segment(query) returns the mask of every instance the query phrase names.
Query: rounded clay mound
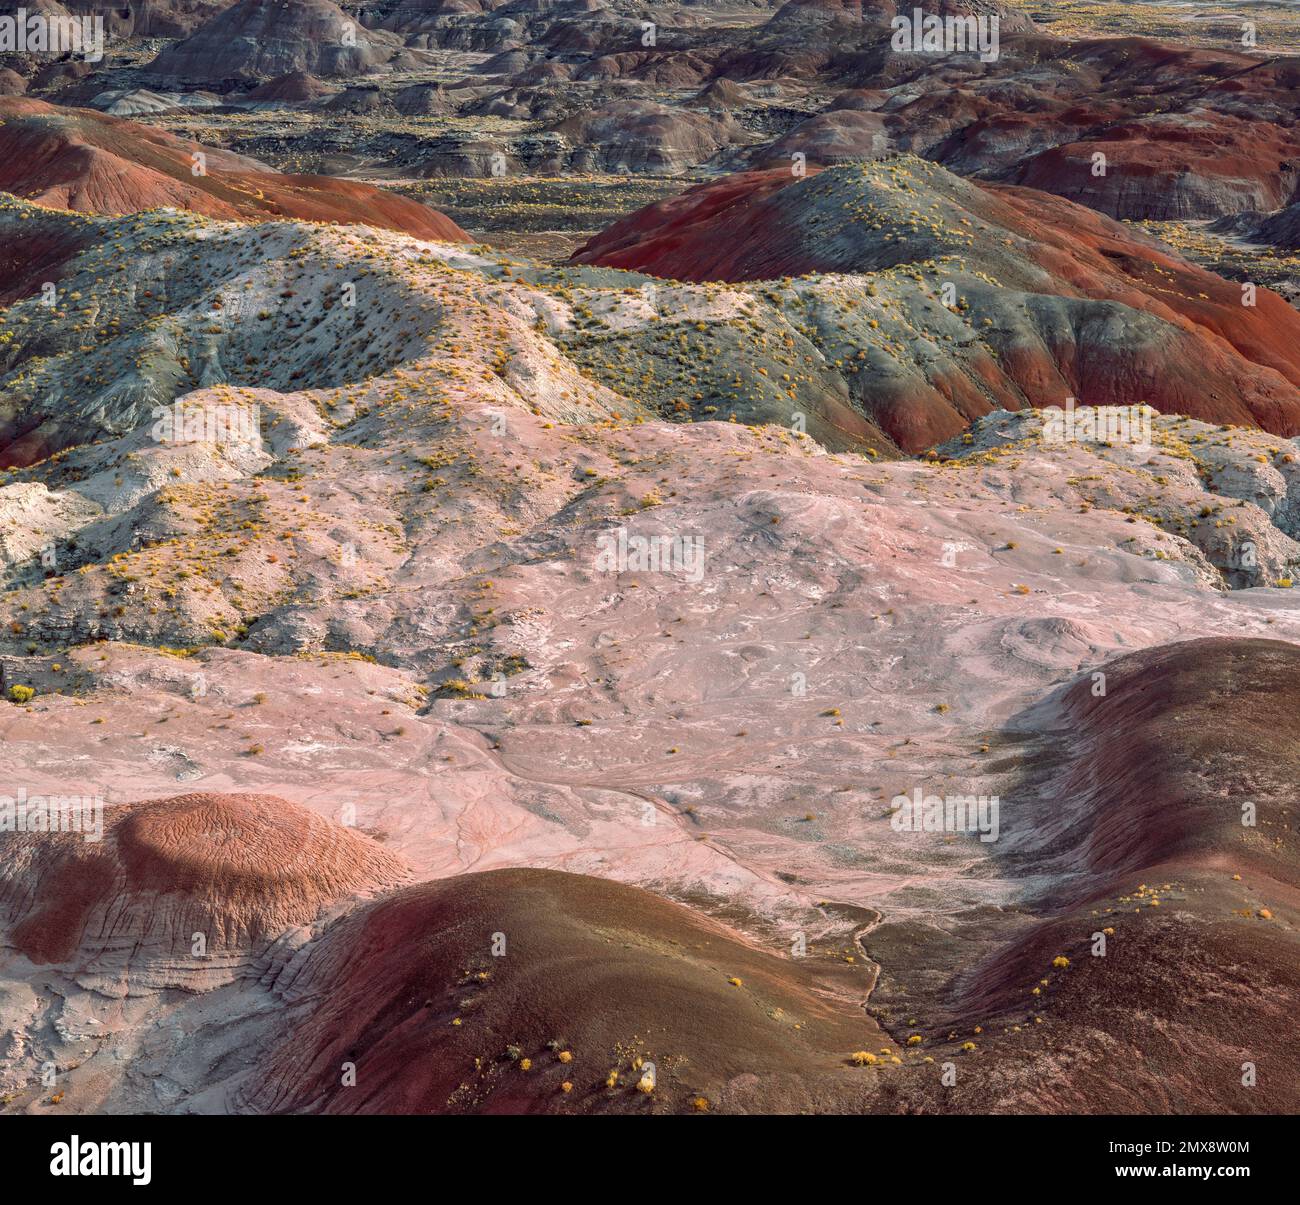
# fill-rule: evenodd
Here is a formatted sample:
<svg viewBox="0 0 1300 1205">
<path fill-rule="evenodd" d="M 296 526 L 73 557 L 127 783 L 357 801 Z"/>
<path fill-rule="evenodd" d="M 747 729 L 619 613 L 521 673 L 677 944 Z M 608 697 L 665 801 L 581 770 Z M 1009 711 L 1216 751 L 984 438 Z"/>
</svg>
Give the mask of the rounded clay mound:
<svg viewBox="0 0 1300 1205">
<path fill-rule="evenodd" d="M 871 980 L 866 966 L 824 957 L 796 959 L 756 948 L 726 928 L 645 890 L 606 880 L 550 870 L 508 869 L 419 884 L 360 910 L 325 933 L 299 969 L 287 1005 L 302 1005 L 286 1039 L 264 1059 L 244 1101 L 253 1110 L 363 1113 L 679 1111 L 702 1095 L 715 1108 L 794 1111 L 833 1101 L 832 1107 L 861 1106 L 866 1083 L 847 1063 L 850 1052 L 890 1043 L 861 1007 Z M 639 1092 L 637 1057 L 654 1062 L 660 1072 L 654 1094 Z M 357 1067 L 357 1084 L 341 1088 L 338 1067 L 349 1061 Z"/>
<path fill-rule="evenodd" d="M 199 899 L 238 901 L 306 918 L 328 901 L 366 884 L 390 857 L 368 840 L 307 810 L 270 795 L 198 793 L 133 807 L 115 827 L 116 848 L 131 890 L 187 894 Z"/>
<path fill-rule="evenodd" d="M 932 925 L 903 918 L 880 927 L 864 945 L 887 968 L 884 989 L 872 995 L 880 1008 L 924 1015 L 928 1041 L 972 1038 L 980 1073 L 961 1076 L 954 1090 L 920 1079 L 910 1106 L 914 1111 L 1170 1113 L 1295 1112 L 1300 1065 L 1289 1023 L 1300 993 L 1295 917 L 1300 906 L 1300 847 L 1289 819 L 1300 752 L 1300 647 L 1280 640 L 1210 637 L 1150 648 L 1104 663 L 1104 692 L 1088 671 L 1053 700 L 1055 723 L 1043 731 L 1054 758 L 1069 750 L 1054 776 L 1037 787 L 1041 810 L 1033 815 L 1028 791 L 1016 786 L 1018 820 L 1038 840 L 1040 848 L 1016 859 L 1021 873 L 1033 875 L 1041 889 L 1011 925 L 972 914 L 966 926 L 936 939 Z M 1258 1088 L 1244 1090 L 1240 1070 L 1247 1060 L 1259 1068 Z M 1243 827 L 1242 804 L 1256 808 L 1256 824 Z"/>
<path fill-rule="evenodd" d="M 408 878 L 404 864 L 369 839 L 294 804 L 269 795 L 198 793 L 105 809 L 102 840 L 95 841 L 80 832 L 19 833 L 0 835 L 0 913 L 7 914 L 7 943 L 36 963 L 67 963 L 79 977 L 90 976 L 103 991 L 113 982 L 185 985 L 245 963 L 252 950 L 292 928 L 308 925 L 335 901 L 396 886 Z M 202 953 L 194 954 L 195 934 L 202 935 Z"/>
</svg>

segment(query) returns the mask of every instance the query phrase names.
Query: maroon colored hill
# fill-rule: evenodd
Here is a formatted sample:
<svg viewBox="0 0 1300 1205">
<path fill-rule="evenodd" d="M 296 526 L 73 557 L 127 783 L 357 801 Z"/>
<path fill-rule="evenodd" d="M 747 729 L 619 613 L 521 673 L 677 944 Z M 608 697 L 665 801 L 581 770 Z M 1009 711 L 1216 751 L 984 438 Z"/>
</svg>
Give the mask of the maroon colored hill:
<svg viewBox="0 0 1300 1205">
<path fill-rule="evenodd" d="M 715 1110 L 730 1095 L 748 1111 L 859 1110 L 872 1087 L 848 1062 L 851 1051 L 891 1044 L 888 1036 L 860 1010 L 869 979 L 861 967 L 785 957 L 756 948 L 697 912 L 632 886 L 582 875 L 538 869 L 505 869 L 420 884 L 355 912 L 328 933 L 300 969 L 286 1005 L 305 1010 L 283 1042 L 262 1062 L 244 1091 L 246 1106 L 264 1112 L 390 1113 L 690 1111 L 701 1097 Z M 644 1067 L 639 1058 L 655 1063 L 659 1076 L 653 1094 L 636 1090 Z M 356 1086 L 342 1086 L 338 1067 L 348 1061 L 357 1068 Z"/>
<path fill-rule="evenodd" d="M 1041 885 L 1038 895 L 1015 919 L 970 916 L 939 939 L 925 921 L 889 920 L 866 943 L 887 967 L 873 1001 L 894 1010 L 924 1008 L 936 1032 L 970 1034 L 985 1057 L 978 1076 L 964 1076 L 951 1092 L 923 1085 L 925 1108 L 979 1112 L 1295 1112 L 1300 1066 L 1288 1023 L 1300 1000 L 1295 920 L 1300 913 L 1300 847 L 1291 818 L 1300 746 L 1300 646 L 1277 640 L 1212 638 L 1150 648 L 1104 664 L 1104 694 L 1090 671 L 1035 710 L 1040 742 L 1055 770 L 1044 779 L 1029 771 L 1010 786 L 1003 807 L 1006 867 Z M 1255 1087 L 1242 1083 L 1247 1062 L 1259 1072 Z M 1242 823 L 1246 803 L 1253 805 L 1252 825 Z"/>
</svg>

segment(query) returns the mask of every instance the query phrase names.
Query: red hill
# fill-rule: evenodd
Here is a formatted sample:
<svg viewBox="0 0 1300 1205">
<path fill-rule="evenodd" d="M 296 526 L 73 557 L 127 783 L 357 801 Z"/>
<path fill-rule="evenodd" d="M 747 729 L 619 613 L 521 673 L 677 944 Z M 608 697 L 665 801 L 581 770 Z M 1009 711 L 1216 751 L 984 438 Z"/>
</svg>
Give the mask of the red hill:
<svg viewBox="0 0 1300 1205">
<path fill-rule="evenodd" d="M 963 180 L 934 165 L 908 157 L 873 165 L 848 165 L 795 178 L 788 168 L 734 175 L 640 210 L 593 238 L 574 260 L 685 281 L 774 279 L 815 273 L 868 274 L 888 288 L 904 269 L 923 281 L 945 263 L 967 303 L 956 308 L 979 343 L 994 354 L 960 380 L 929 381 L 941 396 L 873 398 L 871 383 L 863 385 L 865 405 L 901 447 L 912 451 L 963 424 L 959 413 L 946 412 L 956 398 L 956 412 L 982 412 L 975 395 L 1007 408 L 1060 403 L 1069 394 L 1108 404 L 1148 403 L 1162 412 L 1186 414 L 1206 421 L 1245 423 L 1285 436 L 1300 433 L 1300 315 L 1273 292 L 1259 289 L 1253 306 L 1243 304 L 1243 288 L 1181 258 L 1174 250 L 1086 207 L 1031 189 Z M 921 334 L 914 326 L 901 332 L 909 344 Z"/>
<path fill-rule="evenodd" d="M 377 226 L 432 240 L 466 242 L 470 237 L 447 217 L 416 202 L 369 185 L 327 177 L 280 175 L 255 160 L 183 140 L 167 133 L 93 111 L 57 107 L 31 98 L 0 98 L 0 190 L 49 206 L 102 214 L 123 214 L 164 206 L 182 208 L 213 217 L 255 221 L 282 218 Z M 194 175 L 195 152 L 204 154 L 206 175 Z"/>
</svg>

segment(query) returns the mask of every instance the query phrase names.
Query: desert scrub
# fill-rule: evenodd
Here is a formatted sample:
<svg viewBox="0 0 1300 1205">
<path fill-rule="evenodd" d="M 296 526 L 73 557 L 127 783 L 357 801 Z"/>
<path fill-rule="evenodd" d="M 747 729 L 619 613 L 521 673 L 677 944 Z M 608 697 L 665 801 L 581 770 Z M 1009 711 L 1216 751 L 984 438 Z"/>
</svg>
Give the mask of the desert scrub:
<svg viewBox="0 0 1300 1205">
<path fill-rule="evenodd" d="M 454 678 L 441 683 L 440 689 L 445 697 L 476 698 L 484 697 L 475 692 L 471 684 L 464 679 Z"/>
<path fill-rule="evenodd" d="M 7 694 L 11 702 L 18 704 L 22 704 L 31 700 L 35 694 L 35 689 L 27 685 L 21 684 L 14 684 L 9 687 Z"/>
</svg>

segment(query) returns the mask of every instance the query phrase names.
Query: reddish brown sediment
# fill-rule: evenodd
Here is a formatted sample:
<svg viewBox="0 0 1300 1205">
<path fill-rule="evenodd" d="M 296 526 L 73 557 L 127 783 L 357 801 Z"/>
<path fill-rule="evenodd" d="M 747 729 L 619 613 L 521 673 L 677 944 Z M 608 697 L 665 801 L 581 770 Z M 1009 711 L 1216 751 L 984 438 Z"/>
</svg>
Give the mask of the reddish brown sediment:
<svg viewBox="0 0 1300 1205">
<path fill-rule="evenodd" d="M 548 870 L 508 869 L 451 878 L 410 888 L 353 914 L 316 947 L 292 986 L 289 1002 L 308 1000 L 301 1024 L 261 1065 L 242 1101 L 253 1110 L 345 1113 L 690 1111 L 696 1097 L 738 1111 L 865 1108 L 871 1083 L 848 1059 L 850 1052 L 893 1043 L 859 1008 L 871 980 L 867 967 L 794 959 L 759 948 L 695 911 L 646 891 L 603 879 Z M 634 1088 L 642 1074 L 637 1058 L 655 1063 L 658 1077 L 653 1099 Z M 356 1065 L 356 1086 L 341 1086 L 338 1068 L 344 1060 Z"/>
<path fill-rule="evenodd" d="M 367 839 L 301 807 L 268 795 L 202 793 L 103 809 L 103 840 L 89 839 L 84 831 L 20 832 L 0 835 L 0 907 L 7 913 L 8 942 L 36 963 L 68 963 L 74 971 L 105 979 L 116 974 L 129 991 L 134 981 L 177 980 L 203 974 L 209 959 L 222 969 L 291 927 L 309 924 L 329 905 L 345 897 L 394 886 L 407 876 L 402 862 Z M 192 949 L 194 934 L 202 934 L 206 951 L 197 957 Z"/>
<path fill-rule="evenodd" d="M 948 230 L 977 229 L 978 237 L 962 252 L 963 267 L 979 268 L 1002 285 L 1028 293 L 1023 305 L 998 307 L 973 333 L 997 352 L 996 358 L 975 356 L 960 372 L 933 370 L 924 386 L 863 385 L 868 414 L 907 452 L 950 437 L 996 402 L 1012 410 L 1024 403 L 1062 405 L 1067 394 L 1107 405 L 1145 402 L 1162 412 L 1187 414 L 1205 421 L 1247 423 L 1284 436 L 1300 432 L 1300 314 L 1275 293 L 1259 288 L 1253 306 L 1242 305 L 1243 288 L 1185 260 L 1173 250 L 1094 211 L 1053 195 L 1015 186 L 977 184 L 909 159 L 871 168 L 846 167 L 797 178 L 788 168 L 746 173 L 701 185 L 624 218 L 580 248 L 573 260 L 688 281 L 747 281 L 821 273 L 871 272 L 940 258 Z M 938 215 L 932 229 L 900 226 L 908 241 L 875 236 L 849 213 L 876 213 L 894 178 L 908 182 L 918 208 Z M 1163 335 L 1142 334 L 1139 313 L 1164 325 Z M 1122 306 L 1131 312 L 1092 309 L 1086 301 Z M 863 173 L 860 205 L 856 172 Z"/>
<path fill-rule="evenodd" d="M 296 70 L 270 80 L 246 93 L 240 98 L 247 101 L 278 102 L 296 103 L 315 100 L 331 95 L 335 90 L 306 71 Z"/>
<path fill-rule="evenodd" d="M 1284 641 L 1225 637 L 1185 641 L 1146 649 L 1105 664 L 1030 712 L 1065 764 L 1036 787 L 1036 806 L 1021 796 L 1007 866 L 1039 884 L 1025 913 L 1006 919 L 969 916 L 954 931 L 967 950 L 967 965 L 946 968 L 931 1032 L 954 1032 L 980 1049 L 979 1075 L 964 1077 L 946 1106 L 975 1111 L 1110 1112 L 1273 1112 L 1294 1110 L 1298 1058 L 1288 1035 L 1300 992 L 1294 921 L 1300 910 L 1300 843 L 1289 820 L 1300 751 L 1300 646 Z M 925 925 L 900 924 L 863 942 L 887 967 L 879 1005 L 921 1008 L 914 993 L 925 975 L 937 972 Z M 1245 1066 L 1270 1068 L 1255 1084 L 1243 1083 Z"/>
<path fill-rule="evenodd" d="M 278 218 L 371 225 L 437 241 L 468 242 L 470 237 L 447 217 L 421 204 L 367 184 L 321 176 L 280 175 L 251 159 L 187 141 L 130 121 L 87 110 L 63 108 L 25 97 L 0 99 L 0 189 L 43 205 L 90 213 L 126 214 L 163 206 L 183 208 L 212 217 L 258 221 Z M 204 156 L 203 172 L 195 174 L 196 154 Z"/>
<path fill-rule="evenodd" d="M 0 1113 L 1294 1113 L 1300 1108 L 1300 322 L 1292 260 L 1250 243 L 1300 243 L 1300 60 L 1267 49 L 1293 19 L 1261 10 L 1261 47 L 1250 54 L 1213 4 L 1165 42 L 1049 35 L 993 0 L 702 1 L 639 38 L 636 15 L 596 0 L 165 0 L 107 14 L 106 59 L 9 55 L 0 73 Z M 1000 52 L 891 47 L 890 17 L 999 17 Z M 137 800 L 105 809 L 103 840 L 43 829 L 12 797 Z M 1150 8 L 1073 12 L 1052 29 L 1175 28 Z M 93 8 L 92 0 L 32 0 L 39 13 Z M 1042 409 L 1078 402 L 1072 432 Z M 405 197 L 454 205 L 460 227 Z"/>
</svg>

